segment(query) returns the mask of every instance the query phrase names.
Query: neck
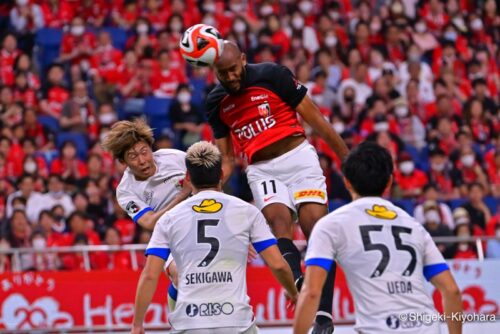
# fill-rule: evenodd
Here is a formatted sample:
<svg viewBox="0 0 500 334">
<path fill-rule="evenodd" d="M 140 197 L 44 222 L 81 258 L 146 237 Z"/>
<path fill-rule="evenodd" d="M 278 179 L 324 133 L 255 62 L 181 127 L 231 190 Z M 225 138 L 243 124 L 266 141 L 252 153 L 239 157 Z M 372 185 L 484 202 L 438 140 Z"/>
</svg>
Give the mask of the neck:
<svg viewBox="0 0 500 334">
<path fill-rule="evenodd" d="M 220 186 L 205 188 L 197 188 L 193 186 L 193 194 L 196 194 L 203 191 L 221 191 L 221 187 Z"/>
</svg>

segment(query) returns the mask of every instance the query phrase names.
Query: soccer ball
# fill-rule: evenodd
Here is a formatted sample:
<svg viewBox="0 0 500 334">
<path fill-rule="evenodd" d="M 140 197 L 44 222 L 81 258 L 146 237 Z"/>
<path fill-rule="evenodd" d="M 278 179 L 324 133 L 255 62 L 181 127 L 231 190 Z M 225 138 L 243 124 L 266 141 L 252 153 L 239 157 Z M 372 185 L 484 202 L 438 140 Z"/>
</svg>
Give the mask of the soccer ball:
<svg viewBox="0 0 500 334">
<path fill-rule="evenodd" d="M 192 26 L 185 31 L 180 41 L 180 52 L 184 59 L 191 65 L 197 67 L 201 67 L 212 66 L 217 60 L 222 53 L 223 45 L 223 40 L 218 30 L 210 25 L 202 24 L 197 24 Z"/>
</svg>

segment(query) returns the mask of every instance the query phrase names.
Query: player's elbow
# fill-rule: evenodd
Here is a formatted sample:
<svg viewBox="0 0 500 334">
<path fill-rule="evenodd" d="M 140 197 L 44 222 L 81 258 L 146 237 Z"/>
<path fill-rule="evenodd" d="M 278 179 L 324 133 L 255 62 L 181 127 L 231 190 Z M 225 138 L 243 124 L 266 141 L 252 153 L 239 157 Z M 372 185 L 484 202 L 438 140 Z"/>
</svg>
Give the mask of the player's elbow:
<svg viewBox="0 0 500 334">
<path fill-rule="evenodd" d="M 447 285 L 446 285 L 441 288 L 441 292 L 443 296 L 443 298 L 451 300 L 460 300 L 461 298 L 461 292 L 457 284 L 449 284 Z"/>
<path fill-rule="evenodd" d="M 300 292 L 304 297 L 306 303 L 311 302 L 313 302 L 320 299 L 322 291 L 322 289 L 316 286 L 303 286 L 301 292 Z"/>
<path fill-rule="evenodd" d="M 280 273 L 285 273 L 290 270 L 289 265 L 283 260 L 279 260 L 275 261 L 270 261 L 268 264 L 269 267 L 272 271 Z"/>
</svg>

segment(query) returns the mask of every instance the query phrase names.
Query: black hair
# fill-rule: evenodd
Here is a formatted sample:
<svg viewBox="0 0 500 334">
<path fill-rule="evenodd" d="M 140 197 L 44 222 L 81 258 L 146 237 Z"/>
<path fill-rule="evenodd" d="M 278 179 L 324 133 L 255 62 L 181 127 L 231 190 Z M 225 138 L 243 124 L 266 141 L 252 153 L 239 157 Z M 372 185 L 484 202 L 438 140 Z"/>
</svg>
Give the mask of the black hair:
<svg viewBox="0 0 500 334">
<path fill-rule="evenodd" d="M 214 166 L 209 168 L 202 166 L 192 164 L 186 159 L 186 167 L 188 172 L 190 176 L 191 182 L 195 187 L 199 189 L 208 188 L 212 188 L 217 187 L 221 179 L 222 175 L 222 161 L 216 162 Z"/>
<path fill-rule="evenodd" d="M 390 179 L 393 172 L 393 161 L 389 152 L 384 148 L 379 145 L 372 142 L 363 142 L 352 150 L 345 159 L 342 165 L 342 171 L 344 175 L 351 184 L 355 192 L 361 196 L 382 196 Z"/>
</svg>

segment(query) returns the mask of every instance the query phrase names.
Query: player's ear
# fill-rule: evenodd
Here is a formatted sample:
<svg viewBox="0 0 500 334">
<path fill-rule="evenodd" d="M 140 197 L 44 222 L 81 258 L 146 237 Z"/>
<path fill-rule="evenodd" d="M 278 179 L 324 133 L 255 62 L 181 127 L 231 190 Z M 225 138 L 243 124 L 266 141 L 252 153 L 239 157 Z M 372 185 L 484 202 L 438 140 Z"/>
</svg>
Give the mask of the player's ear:
<svg viewBox="0 0 500 334">
<path fill-rule="evenodd" d="M 391 189 L 393 181 L 393 175 L 390 175 L 390 176 L 385 189 L 384 190 L 384 194 L 387 193 Z"/>
<path fill-rule="evenodd" d="M 222 188 L 222 183 L 224 179 L 224 171 L 221 167 L 221 171 L 220 184 Z"/>
<path fill-rule="evenodd" d="M 186 171 L 185 177 L 185 181 L 191 183 L 191 178 L 189 172 L 190 171 Z"/>
<path fill-rule="evenodd" d="M 344 175 L 342 178 L 347 190 L 348 190 L 351 195 L 351 197 L 354 191 L 352 185 L 349 181 Z"/>
<path fill-rule="evenodd" d="M 241 61 L 243 66 L 245 66 L 247 63 L 247 58 L 246 54 L 242 52 L 240 58 L 241 56 Z"/>
</svg>

